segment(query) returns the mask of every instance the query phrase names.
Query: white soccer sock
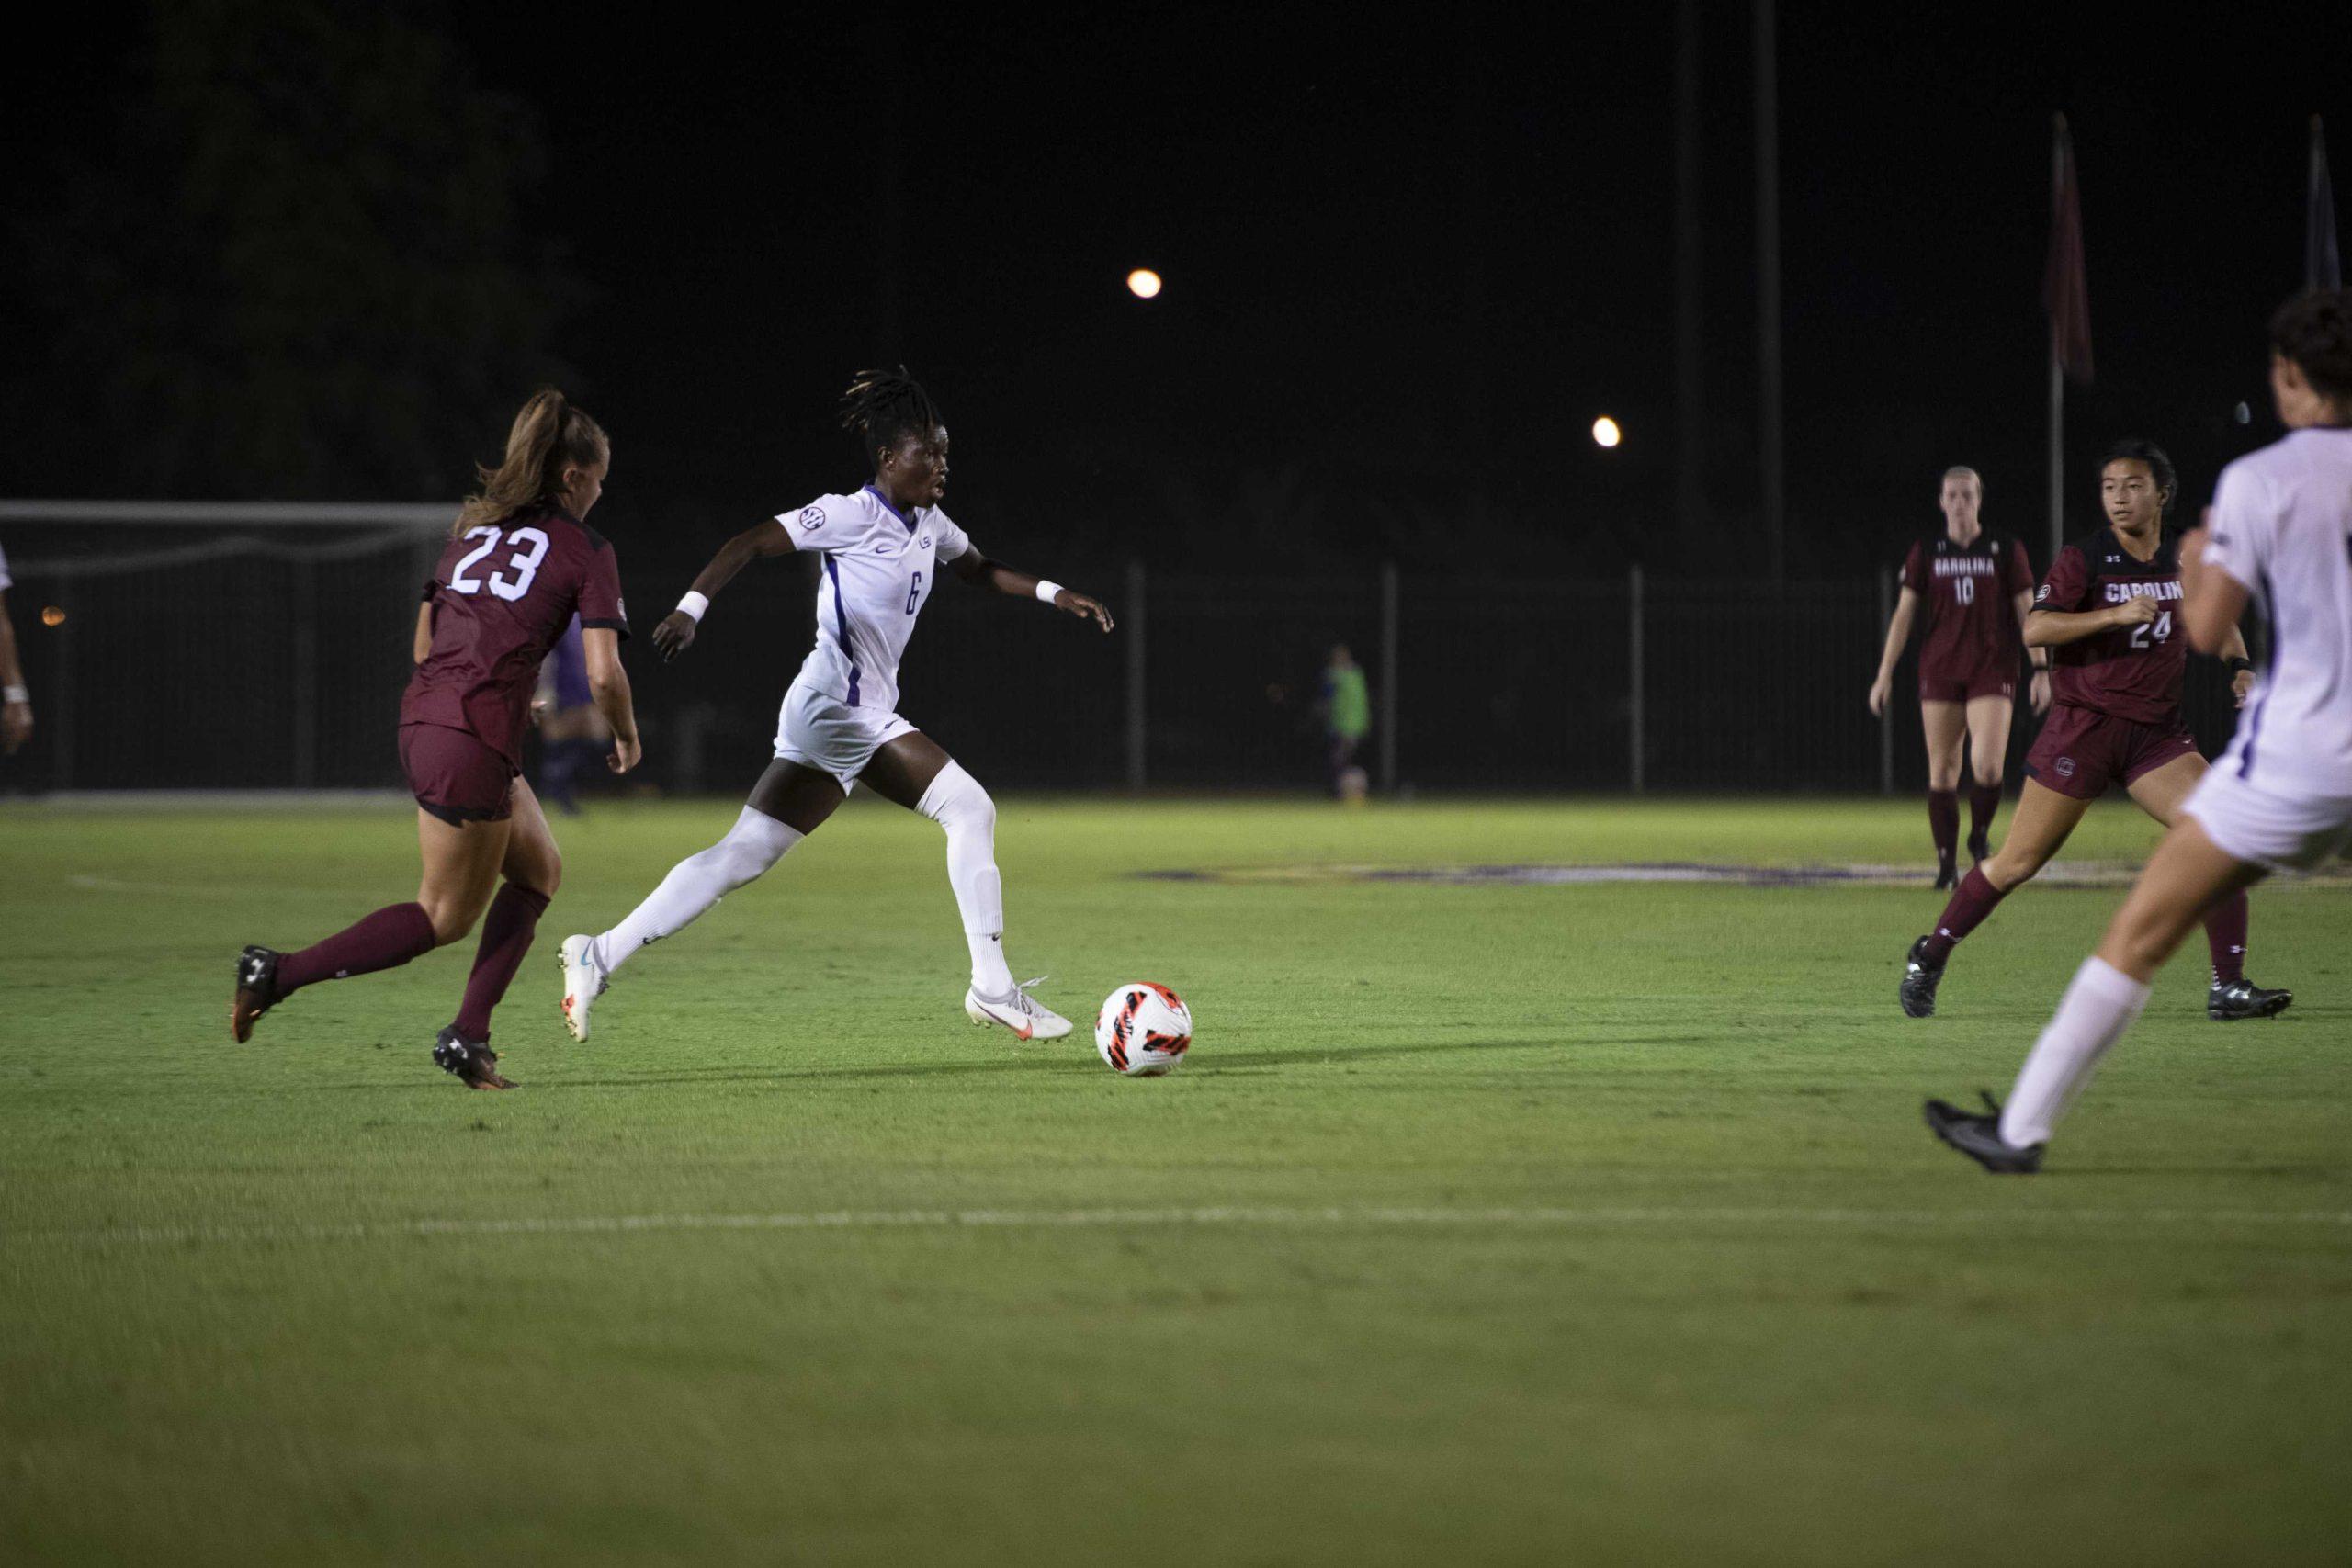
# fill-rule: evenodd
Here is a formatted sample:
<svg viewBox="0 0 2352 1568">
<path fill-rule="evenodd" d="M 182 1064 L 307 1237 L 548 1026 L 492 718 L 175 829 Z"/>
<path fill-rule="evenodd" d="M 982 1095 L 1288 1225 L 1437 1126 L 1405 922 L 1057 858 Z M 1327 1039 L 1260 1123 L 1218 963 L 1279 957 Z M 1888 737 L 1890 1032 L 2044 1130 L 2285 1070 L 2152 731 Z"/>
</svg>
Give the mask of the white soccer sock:
<svg viewBox="0 0 2352 1568">
<path fill-rule="evenodd" d="M 950 761 L 918 801 L 918 811 L 940 823 L 946 831 L 948 873 L 966 932 L 971 961 L 971 986 L 984 997 L 999 999 L 1010 993 L 1014 984 L 1001 949 L 1003 920 L 1001 877 L 992 854 L 996 810 L 987 792 L 959 764 Z"/>
<path fill-rule="evenodd" d="M 2084 963 L 2020 1071 L 2000 1119 L 2001 1140 L 2018 1148 L 2048 1143 L 2054 1125 L 2085 1087 L 2101 1058 L 2137 1018 L 2150 996 L 2150 987 L 2093 955 Z"/>
<path fill-rule="evenodd" d="M 747 806 L 727 835 L 718 843 L 675 865 L 651 895 L 616 926 L 593 939 L 594 960 L 609 974 L 650 942 L 675 933 L 713 907 L 727 893 L 763 874 L 805 836 L 801 832 Z"/>
</svg>

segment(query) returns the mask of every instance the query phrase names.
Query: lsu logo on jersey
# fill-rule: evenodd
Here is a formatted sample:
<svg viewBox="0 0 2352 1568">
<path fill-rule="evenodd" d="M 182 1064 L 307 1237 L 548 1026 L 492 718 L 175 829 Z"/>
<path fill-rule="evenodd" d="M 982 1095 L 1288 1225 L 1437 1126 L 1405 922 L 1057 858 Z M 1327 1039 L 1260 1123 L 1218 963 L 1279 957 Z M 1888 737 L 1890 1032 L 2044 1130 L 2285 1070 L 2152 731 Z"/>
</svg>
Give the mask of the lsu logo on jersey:
<svg viewBox="0 0 2352 1568">
<path fill-rule="evenodd" d="M 821 505 L 812 504 L 804 508 L 797 520 L 804 530 L 813 531 L 822 525 L 825 520 L 825 513 Z"/>
</svg>

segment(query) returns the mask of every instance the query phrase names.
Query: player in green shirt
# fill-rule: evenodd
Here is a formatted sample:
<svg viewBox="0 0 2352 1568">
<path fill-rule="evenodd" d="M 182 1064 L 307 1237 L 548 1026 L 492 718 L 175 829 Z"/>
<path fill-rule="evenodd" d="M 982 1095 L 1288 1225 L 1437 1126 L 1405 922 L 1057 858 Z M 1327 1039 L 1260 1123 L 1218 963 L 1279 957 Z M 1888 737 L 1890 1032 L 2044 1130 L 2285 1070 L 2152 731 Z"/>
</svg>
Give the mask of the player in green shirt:
<svg viewBox="0 0 2352 1568">
<path fill-rule="evenodd" d="M 1330 741 L 1329 761 L 1334 794 L 1345 794 L 1345 776 L 1353 766 L 1356 750 L 1371 726 L 1371 710 L 1366 679 L 1345 645 L 1335 645 L 1324 673 L 1322 699 L 1325 725 Z"/>
</svg>

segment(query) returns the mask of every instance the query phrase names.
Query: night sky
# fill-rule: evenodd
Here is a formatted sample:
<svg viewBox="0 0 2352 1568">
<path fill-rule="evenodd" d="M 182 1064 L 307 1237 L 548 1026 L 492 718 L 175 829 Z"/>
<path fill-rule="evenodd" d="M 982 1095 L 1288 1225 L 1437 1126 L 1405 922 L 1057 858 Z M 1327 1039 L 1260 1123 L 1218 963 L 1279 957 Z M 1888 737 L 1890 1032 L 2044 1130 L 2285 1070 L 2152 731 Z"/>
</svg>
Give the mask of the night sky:
<svg viewBox="0 0 2352 1568">
<path fill-rule="evenodd" d="M 468 54 L 480 81 L 537 108 L 549 156 L 531 220 L 592 291 L 549 344 L 617 443 L 611 519 L 689 535 L 683 557 L 753 517 L 863 477 L 830 412 L 850 369 L 904 359 L 944 402 L 956 440 L 951 509 L 1002 555 L 1032 538 L 1107 559 L 1133 549 L 1208 567 L 1393 548 L 1430 569 L 1660 559 L 1673 509 L 1673 8 L 1549 12 L 1456 6 L 1389 23 L 1377 10 L 1268 18 L 1250 7 L 1169 6 L 1046 28 L 995 9 L 802 7 L 783 22 L 648 6 L 601 12 L 452 5 L 410 9 Z M 1969 461 L 1988 477 L 1987 521 L 2043 548 L 2043 315 L 2051 111 L 2071 115 L 2080 160 L 2098 384 L 2073 395 L 2069 444 L 2083 459 L 2124 433 L 2169 444 L 2195 499 L 2225 458 L 2267 437 L 2261 325 L 2301 276 L 2306 118 L 2329 113 L 2338 166 L 2352 166 L 2351 23 L 2253 19 L 2254 7 L 2209 7 L 2187 28 L 2064 7 L 1824 23 L 1783 6 L 1781 79 L 1789 518 L 1795 572 L 1853 576 L 1931 526 L 1940 468 Z M 1747 7 L 1703 6 L 1706 482 L 1718 529 L 1680 564 L 1725 575 L 1754 566 L 1756 355 Z M 99 138 L 134 18 L 96 19 L 9 114 L 17 136 Z M 1131 266 L 1159 269 L 1168 291 L 1147 305 L 1123 289 Z M 1586 432 L 1602 412 L 1625 423 L 1627 446 L 1600 453 Z"/>
</svg>

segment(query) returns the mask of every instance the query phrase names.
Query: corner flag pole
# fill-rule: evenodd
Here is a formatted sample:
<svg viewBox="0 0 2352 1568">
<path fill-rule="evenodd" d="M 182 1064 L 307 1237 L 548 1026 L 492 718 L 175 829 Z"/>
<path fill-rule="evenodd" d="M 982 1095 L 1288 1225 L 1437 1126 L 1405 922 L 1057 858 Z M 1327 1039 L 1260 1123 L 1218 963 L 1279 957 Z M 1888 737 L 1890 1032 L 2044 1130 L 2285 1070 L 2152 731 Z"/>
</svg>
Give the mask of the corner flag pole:
<svg viewBox="0 0 2352 1568">
<path fill-rule="evenodd" d="M 2322 117 L 2312 116 L 2307 196 L 2306 289 L 2333 290 L 2342 288 L 2341 264 Z"/>
<path fill-rule="evenodd" d="M 2044 302 L 2050 317 L 2049 397 L 2049 507 L 2052 560 L 2064 546 L 2064 382 L 2069 377 L 2087 384 L 2093 378 L 2085 251 L 2078 182 L 2066 118 L 2061 114 L 2053 117 L 2052 229 L 2044 287 Z"/>
</svg>

